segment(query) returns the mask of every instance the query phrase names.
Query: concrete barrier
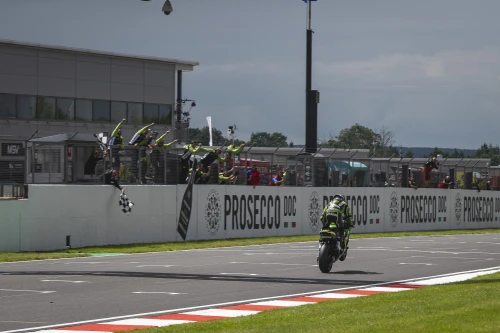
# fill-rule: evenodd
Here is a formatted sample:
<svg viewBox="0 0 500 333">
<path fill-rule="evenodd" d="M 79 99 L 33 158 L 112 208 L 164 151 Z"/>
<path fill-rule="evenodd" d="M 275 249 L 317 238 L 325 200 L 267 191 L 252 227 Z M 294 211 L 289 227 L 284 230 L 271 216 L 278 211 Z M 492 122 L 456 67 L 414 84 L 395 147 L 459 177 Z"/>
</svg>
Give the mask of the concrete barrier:
<svg viewBox="0 0 500 333">
<path fill-rule="evenodd" d="M 316 234 L 320 229 L 319 217 L 325 205 L 335 193 L 345 194 L 356 225 L 352 233 L 463 229 L 500 228 L 500 192 L 465 190 L 380 188 L 265 187 L 209 185 L 195 185 L 187 197 L 191 208 L 185 240 L 240 238 Z M 47 251 L 66 248 L 68 244 L 74 248 L 89 246 L 184 241 L 177 229 L 186 185 L 126 186 L 128 197 L 136 203 L 130 214 L 124 214 L 118 205 L 119 191 L 112 186 L 98 185 L 29 185 L 29 199 L 0 201 L 0 251 Z"/>
</svg>

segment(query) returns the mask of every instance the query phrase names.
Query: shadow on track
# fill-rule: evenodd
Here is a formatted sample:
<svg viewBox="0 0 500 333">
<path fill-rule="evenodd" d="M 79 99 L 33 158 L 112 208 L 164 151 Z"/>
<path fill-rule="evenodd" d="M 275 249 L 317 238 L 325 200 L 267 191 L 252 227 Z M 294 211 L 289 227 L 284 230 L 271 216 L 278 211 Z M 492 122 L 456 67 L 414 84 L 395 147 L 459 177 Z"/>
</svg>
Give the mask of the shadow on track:
<svg viewBox="0 0 500 333">
<path fill-rule="evenodd" d="M 306 284 L 317 285 L 350 285 L 354 286 L 361 285 L 382 283 L 387 281 L 372 281 L 362 280 L 358 281 L 351 279 L 334 279 L 336 274 L 350 274 L 355 275 L 380 274 L 382 273 L 358 271 L 342 271 L 336 272 L 334 271 L 324 275 L 325 279 L 311 278 L 272 277 L 231 275 L 195 274 L 163 273 L 157 272 L 137 272 L 115 271 L 68 271 L 64 272 L 58 271 L 6 271 L 0 273 L 10 276 L 48 276 L 52 275 L 57 276 L 65 276 L 63 275 L 73 276 L 77 275 L 88 276 L 124 277 L 137 278 L 170 279 L 200 280 L 203 281 L 235 281 L 240 282 L 244 281 L 251 282 L 274 283 Z"/>
<path fill-rule="evenodd" d="M 349 275 L 374 275 L 381 274 L 383 273 L 375 272 L 362 271 L 350 270 L 344 270 L 346 271 L 342 271 L 330 272 L 334 274 Z"/>
</svg>

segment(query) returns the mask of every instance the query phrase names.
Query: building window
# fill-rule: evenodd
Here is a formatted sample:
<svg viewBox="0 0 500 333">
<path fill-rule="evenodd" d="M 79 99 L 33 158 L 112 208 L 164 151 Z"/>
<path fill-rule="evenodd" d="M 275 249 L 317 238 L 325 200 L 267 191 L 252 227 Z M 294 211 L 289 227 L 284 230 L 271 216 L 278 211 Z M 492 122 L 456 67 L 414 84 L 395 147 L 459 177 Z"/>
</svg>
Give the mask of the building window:
<svg viewBox="0 0 500 333">
<path fill-rule="evenodd" d="M 159 105 L 157 104 L 145 104 L 144 107 L 144 111 L 143 122 L 147 124 L 153 123 L 153 122 L 157 124 L 159 123 Z"/>
<path fill-rule="evenodd" d="M 110 122 L 110 102 L 108 101 L 104 101 L 97 100 L 93 101 L 93 121 L 104 122 Z"/>
<path fill-rule="evenodd" d="M 111 102 L 111 122 L 116 123 L 118 123 L 127 118 L 127 104 L 124 102 Z"/>
<path fill-rule="evenodd" d="M 35 118 L 36 114 L 36 99 L 34 96 L 18 95 L 17 98 L 17 112 L 18 118 L 25 119 L 31 119 Z"/>
<path fill-rule="evenodd" d="M 61 98 L 57 98 L 56 113 L 56 119 L 61 120 L 74 120 L 75 102 L 73 99 Z"/>
<path fill-rule="evenodd" d="M 60 149 L 47 148 L 35 148 L 35 173 L 61 173 L 61 157 L 62 153 Z"/>
<path fill-rule="evenodd" d="M 172 105 L 159 105 L 159 124 L 172 125 Z"/>
<path fill-rule="evenodd" d="M 15 118 L 16 116 L 16 97 L 15 95 L 5 94 L 0 94 L 0 118 Z"/>
<path fill-rule="evenodd" d="M 128 103 L 128 123 L 130 124 L 139 125 L 143 123 L 142 110 L 142 104 L 138 103 Z"/>
<path fill-rule="evenodd" d="M 37 111 L 37 119 L 51 120 L 55 119 L 55 109 L 56 99 L 51 97 L 43 97 L 39 96 L 37 99 L 36 107 Z"/>
<path fill-rule="evenodd" d="M 88 100 L 76 100 L 75 120 L 80 121 L 91 121 L 92 119 L 92 101 Z"/>
</svg>

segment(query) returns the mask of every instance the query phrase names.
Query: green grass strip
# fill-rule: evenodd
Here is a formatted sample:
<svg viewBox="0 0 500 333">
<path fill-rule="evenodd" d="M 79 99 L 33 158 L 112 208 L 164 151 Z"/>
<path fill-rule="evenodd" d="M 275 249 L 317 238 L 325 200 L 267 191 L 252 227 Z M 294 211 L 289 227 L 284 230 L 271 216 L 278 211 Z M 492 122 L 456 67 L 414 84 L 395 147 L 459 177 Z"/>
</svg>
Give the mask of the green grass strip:
<svg viewBox="0 0 500 333">
<path fill-rule="evenodd" d="M 166 333 L 215 332 L 219 333 L 232 332 L 244 333 L 275 332 L 299 333 L 310 332 L 329 332 L 356 333 L 360 332 L 381 333 L 393 332 L 416 333 L 442 333 L 500 332 L 500 272 L 457 283 L 426 287 L 414 290 L 373 295 L 362 297 L 321 302 L 317 304 L 265 311 L 255 315 L 205 322 L 176 325 L 160 328 L 140 330 L 141 333 Z"/>
<path fill-rule="evenodd" d="M 48 259 L 53 259 L 86 256 L 113 255 L 152 252 L 158 252 L 199 249 L 238 246 L 257 245 L 283 243 L 314 241 L 318 240 L 318 235 L 305 235 L 303 236 L 291 236 L 256 238 L 209 240 L 181 242 L 142 244 L 114 245 L 91 247 L 45 252 L 26 252 L 16 253 L 0 252 L 0 262 L 6 262 Z M 476 229 L 472 230 L 450 230 L 410 232 L 375 233 L 357 234 L 351 234 L 351 239 L 391 237 L 422 236 L 438 236 L 468 234 L 483 234 L 500 233 L 500 229 Z"/>
<path fill-rule="evenodd" d="M 0 262 L 13 262 L 24 261 L 39 260 L 54 259 L 69 258 L 80 257 L 84 257 L 91 256 L 88 254 L 64 253 L 55 253 L 33 252 L 23 252 L 19 253 L 7 252 L 0 252 Z"/>
</svg>

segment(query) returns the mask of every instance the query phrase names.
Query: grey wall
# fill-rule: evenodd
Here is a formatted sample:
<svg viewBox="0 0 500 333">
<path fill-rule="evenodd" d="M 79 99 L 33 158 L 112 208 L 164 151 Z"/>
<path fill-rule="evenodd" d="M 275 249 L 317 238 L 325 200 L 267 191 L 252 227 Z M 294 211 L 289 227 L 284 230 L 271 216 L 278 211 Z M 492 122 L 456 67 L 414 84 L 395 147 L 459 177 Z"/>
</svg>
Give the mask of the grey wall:
<svg viewBox="0 0 500 333">
<path fill-rule="evenodd" d="M 0 93 L 7 93 L 25 95 L 107 100 L 175 105 L 175 64 L 162 63 L 158 61 L 95 55 L 65 51 L 54 51 L 0 43 Z M 0 140 L 7 141 L 11 138 L 27 139 L 34 131 L 38 130 L 37 136 L 45 136 L 76 131 L 80 133 L 94 133 L 113 130 L 117 124 L 50 120 L 46 121 L 9 119 L 0 121 Z M 141 125 L 127 124 L 123 126 L 124 139 L 128 141 Z M 155 128 L 162 131 L 165 125 Z"/>
<path fill-rule="evenodd" d="M 132 102 L 142 102 L 164 104 L 174 104 L 175 88 L 175 65 L 158 62 L 144 60 L 82 54 L 62 51 L 50 51 L 39 49 L 0 44 L 0 92 L 7 93 L 77 98 L 113 100 Z"/>
<path fill-rule="evenodd" d="M 135 203 L 129 216 L 123 213 L 118 205 L 119 190 L 110 185 L 29 185 L 29 199 L 17 200 L 0 200 L 0 211 L 2 215 L 0 226 L 0 251 L 47 251 L 66 248 L 66 235 L 71 235 L 71 246 L 76 247 L 143 243 L 184 241 L 176 230 L 186 185 L 172 186 L 125 186 L 127 195 Z M 333 194 L 329 188 L 307 187 L 294 188 L 290 187 L 258 186 L 254 189 L 244 186 L 194 185 L 192 195 L 192 206 L 186 240 L 223 239 L 318 234 L 321 228 L 319 218 L 323 208 Z M 495 202 L 500 201 L 500 192 L 493 191 L 421 189 L 416 193 L 414 189 L 396 188 L 336 188 L 339 192 L 345 194 L 356 226 L 351 231 L 357 233 L 500 228 L 500 212 L 495 210 Z"/>
</svg>

